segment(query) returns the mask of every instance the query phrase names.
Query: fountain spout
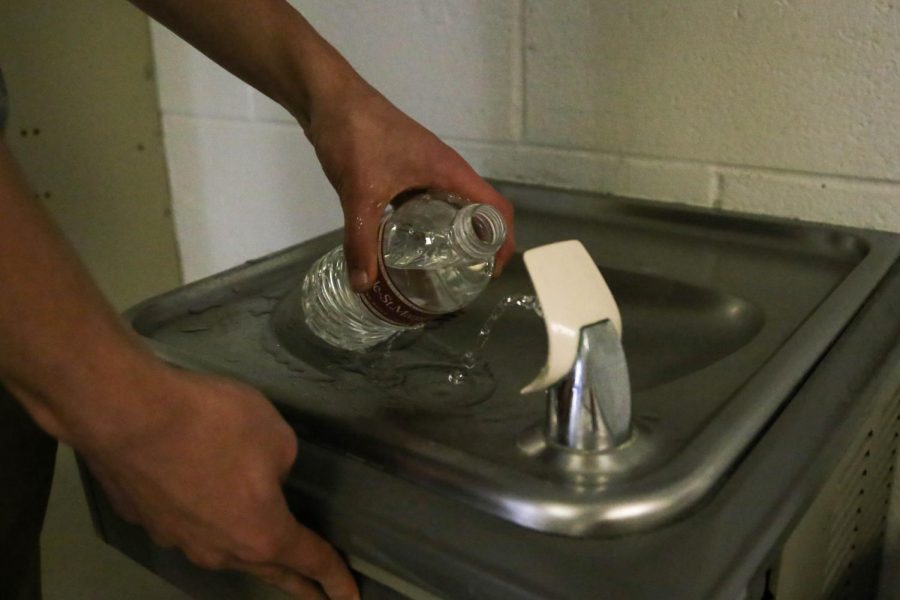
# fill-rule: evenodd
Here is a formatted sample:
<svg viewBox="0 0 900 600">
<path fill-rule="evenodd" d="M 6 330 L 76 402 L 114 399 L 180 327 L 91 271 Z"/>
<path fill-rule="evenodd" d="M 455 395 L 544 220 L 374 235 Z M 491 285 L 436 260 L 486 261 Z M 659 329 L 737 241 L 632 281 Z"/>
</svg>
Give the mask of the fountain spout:
<svg viewBox="0 0 900 600">
<path fill-rule="evenodd" d="M 548 410 L 545 434 L 549 443 L 578 451 L 604 451 L 620 445 L 629 438 L 631 426 L 631 400 L 628 370 L 624 352 L 616 330 L 608 319 L 581 329 L 577 356 L 570 372 L 563 380 L 547 389 Z"/>
<path fill-rule="evenodd" d="M 522 390 L 524 394 L 545 389 L 548 399 L 548 417 L 544 432 L 547 442 L 557 447 L 586 452 L 600 452 L 619 446 L 629 438 L 631 427 L 631 397 L 627 363 L 621 341 L 621 319 L 618 307 L 605 281 L 593 260 L 580 242 L 572 240 L 532 249 L 525 253 L 524 260 L 541 306 L 548 337 L 548 354 L 546 364 L 536 378 Z"/>
</svg>

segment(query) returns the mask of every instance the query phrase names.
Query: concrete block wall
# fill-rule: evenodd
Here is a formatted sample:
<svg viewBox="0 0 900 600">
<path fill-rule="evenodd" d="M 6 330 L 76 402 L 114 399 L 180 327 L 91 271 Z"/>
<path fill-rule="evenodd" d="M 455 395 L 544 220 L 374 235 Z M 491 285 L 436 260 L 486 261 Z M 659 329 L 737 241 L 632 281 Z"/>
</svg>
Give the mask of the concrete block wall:
<svg viewBox="0 0 900 600">
<path fill-rule="evenodd" d="M 487 176 L 900 231 L 900 44 L 900 10 L 883 1 L 852 6 L 838 1 L 814 3 L 697 1 L 677 8 L 667 2 L 475 0 L 438 1 L 382 0 L 371 2 L 297 1 L 298 8 L 378 87 L 402 108 L 449 141 Z M 154 29 L 160 90 L 179 233 L 187 277 L 202 275 L 249 256 L 285 245 L 340 223 L 333 194 L 314 164 L 305 140 L 284 110 L 222 71 L 161 28 Z"/>
<path fill-rule="evenodd" d="M 444 138 L 486 176 L 790 217 L 900 231 L 900 35 L 900 4 L 894 1 L 704 0 L 676 4 L 665 0 L 568 0 L 562 3 L 533 0 L 293 0 L 298 9 L 372 82 L 400 107 Z M 154 27 L 154 42 L 176 221 L 186 277 L 190 280 L 341 225 L 335 198 L 298 127 L 280 107 L 233 78 L 159 26 Z"/>
<path fill-rule="evenodd" d="M 156 24 L 153 29 L 158 79 L 177 230 L 186 280 L 190 280 L 341 226 L 342 222 L 336 196 L 320 170 L 310 146 L 288 112 L 231 76 Z M 397 1 L 356 2 L 346 1 L 296 2 L 298 8 L 369 80 L 406 111 L 457 146 L 461 140 L 486 140 L 511 145 L 521 139 L 521 102 L 510 96 L 521 91 L 521 7 L 518 2 L 465 0 L 450 3 Z"/>
</svg>

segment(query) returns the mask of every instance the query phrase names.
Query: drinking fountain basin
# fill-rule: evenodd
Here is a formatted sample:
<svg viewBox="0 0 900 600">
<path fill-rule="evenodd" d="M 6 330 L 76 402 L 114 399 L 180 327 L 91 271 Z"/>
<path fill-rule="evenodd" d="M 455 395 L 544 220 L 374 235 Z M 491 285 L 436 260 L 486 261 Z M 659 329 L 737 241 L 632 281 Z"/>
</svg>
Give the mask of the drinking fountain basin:
<svg viewBox="0 0 900 600">
<path fill-rule="evenodd" d="M 495 323 L 475 367 L 465 370 L 463 355 L 476 344 L 478 333 L 504 299 L 533 293 L 519 254 L 472 306 L 362 358 L 323 348 L 306 332 L 296 290 L 311 263 L 341 240 L 338 231 L 145 302 L 127 313 L 134 327 L 163 358 L 183 367 L 231 375 L 258 387 L 274 401 L 304 441 L 526 528 L 576 537 L 601 537 L 657 527 L 689 512 L 722 486 L 899 255 L 897 239 L 881 234 L 742 217 L 647 202 L 501 183 L 497 186 L 517 207 L 516 236 L 521 250 L 565 239 L 580 239 L 604 275 L 621 308 L 624 347 L 631 378 L 633 426 L 631 440 L 603 453 L 551 453 L 533 434 L 545 420 L 546 404 L 543 394 L 519 395 L 519 391 L 542 366 L 547 351 L 542 320 L 531 311 L 509 308 Z"/>
</svg>

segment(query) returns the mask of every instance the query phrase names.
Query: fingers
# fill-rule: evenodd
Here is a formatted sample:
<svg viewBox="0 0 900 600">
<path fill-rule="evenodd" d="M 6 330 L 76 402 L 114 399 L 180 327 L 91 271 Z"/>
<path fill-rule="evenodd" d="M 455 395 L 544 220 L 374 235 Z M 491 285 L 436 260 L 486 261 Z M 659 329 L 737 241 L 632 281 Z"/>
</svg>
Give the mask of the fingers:
<svg viewBox="0 0 900 600">
<path fill-rule="evenodd" d="M 334 548 L 313 532 L 298 524 L 286 508 L 280 531 L 284 533 L 283 541 L 276 556 L 275 563 L 289 572 L 316 581 L 330 600 L 359 600 L 359 591 L 349 569 Z"/>
<path fill-rule="evenodd" d="M 278 588 L 295 598 L 306 600 L 329 600 L 319 585 L 307 579 L 280 566 L 267 564 L 261 565 L 256 565 L 245 563 L 236 563 L 235 568 L 255 576 L 268 584 Z"/>
<path fill-rule="evenodd" d="M 384 206 L 391 198 L 387 198 L 382 202 L 350 199 L 344 202 L 345 224 L 344 253 L 351 287 L 357 292 L 367 291 L 374 283 L 377 273 L 378 235 Z"/>
<path fill-rule="evenodd" d="M 343 202 L 345 217 L 344 252 L 351 287 L 357 292 L 364 292 L 371 288 L 377 275 L 377 256 L 381 250 L 378 246 L 378 237 L 385 205 L 392 198 L 387 197 L 368 201 L 349 199 Z M 452 183 L 440 187 L 461 195 L 470 201 L 492 205 L 502 214 L 507 227 L 507 233 L 503 244 L 497 254 L 493 276 L 498 276 L 515 251 L 515 239 L 513 221 L 514 210 L 511 204 L 491 186 L 470 170 L 468 176 L 455 178 Z"/>
<path fill-rule="evenodd" d="M 497 254 L 494 271 L 494 277 L 498 276 L 515 251 L 514 209 L 510 202 L 466 165 L 465 168 L 455 169 L 447 178 L 446 188 L 463 196 L 472 202 L 488 204 L 496 208 L 502 214 L 507 227 L 506 239 Z"/>
<path fill-rule="evenodd" d="M 315 533 L 299 524 L 288 509 L 284 497 L 279 490 L 277 499 L 271 503 L 265 502 L 265 509 L 242 542 L 240 551 L 233 551 L 229 566 L 251 573 L 299 598 L 326 598 L 330 600 L 359 600 L 359 592 L 349 569 L 335 549 Z M 314 595 L 313 590 L 317 590 L 319 595 Z"/>
<path fill-rule="evenodd" d="M 217 550 L 207 545 L 201 546 L 183 545 L 182 550 L 189 561 L 202 568 L 214 570 L 231 569 L 246 572 L 286 592 L 295 598 L 306 600 L 359 600 L 358 588 L 349 570 L 339 555 L 327 542 L 311 531 L 298 524 L 287 509 L 286 502 L 274 511 L 279 517 L 270 513 L 251 537 L 254 541 L 249 545 L 244 545 L 239 552 L 225 550 L 223 545 Z"/>
<path fill-rule="evenodd" d="M 296 434 L 292 428 L 281 418 L 278 435 L 272 437 L 277 437 L 275 453 L 282 460 L 277 465 L 276 470 L 279 481 L 283 484 L 287 479 L 297 459 L 298 453 L 298 439 Z"/>
<path fill-rule="evenodd" d="M 377 275 L 378 237 L 385 205 L 393 199 L 389 195 L 377 194 L 374 186 L 363 193 L 348 193 L 342 200 L 345 221 L 344 252 L 351 287 L 357 292 L 364 292 L 371 288 Z M 462 159 L 457 157 L 458 161 L 431 185 L 407 186 L 403 189 L 424 188 L 434 188 L 454 192 L 473 202 L 488 204 L 496 207 L 503 217 L 507 227 L 506 237 L 496 257 L 494 276 L 498 276 L 515 251 L 514 210 L 511 204 L 489 184 L 476 174 Z"/>
</svg>

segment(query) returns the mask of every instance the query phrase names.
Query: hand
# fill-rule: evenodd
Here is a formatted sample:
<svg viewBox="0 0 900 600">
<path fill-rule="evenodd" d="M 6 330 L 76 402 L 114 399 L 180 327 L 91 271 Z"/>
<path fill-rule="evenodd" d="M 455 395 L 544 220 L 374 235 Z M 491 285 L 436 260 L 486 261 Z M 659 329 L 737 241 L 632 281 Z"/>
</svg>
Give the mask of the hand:
<svg viewBox="0 0 900 600">
<path fill-rule="evenodd" d="M 131 0 L 221 65 L 285 107 L 295 116 L 315 148 L 325 172 L 340 197 L 345 217 L 345 254 L 354 290 L 364 291 L 374 283 L 376 272 L 377 234 L 384 207 L 399 194 L 416 189 L 433 188 L 456 193 L 470 201 L 495 205 L 505 216 L 508 232 L 506 242 L 498 253 L 494 274 L 498 274 L 514 251 L 513 212 L 511 205 L 476 174 L 457 153 L 400 111 L 363 80 L 287 1 L 273 0 L 249 3 L 238 0 Z"/>
<path fill-rule="evenodd" d="M 345 218 L 344 249 L 352 286 L 357 291 L 366 291 L 375 280 L 378 230 L 385 206 L 398 195 L 409 190 L 430 188 L 454 192 L 472 201 L 494 205 L 502 213 L 507 223 L 508 233 L 504 244 L 498 253 L 494 275 L 498 275 L 514 251 L 513 209 L 509 202 L 480 177 L 456 152 L 423 127 L 397 109 L 380 94 L 359 79 L 345 87 L 339 98 L 335 98 L 323 109 L 310 110 L 306 131 L 327 176 L 339 195 Z"/>
<path fill-rule="evenodd" d="M 355 600 L 359 595 L 351 574 L 335 550 L 316 534 L 298 524 L 289 511 L 280 485 L 294 462 L 297 448 L 295 435 L 269 402 L 255 390 L 230 380 L 184 372 L 161 365 L 146 388 L 138 391 L 146 413 L 140 421 L 125 416 L 115 435 L 73 444 L 80 450 L 118 512 L 128 521 L 142 525 L 159 546 L 180 548 L 193 563 L 207 569 L 235 569 L 249 573 L 301 599 Z"/>
</svg>

